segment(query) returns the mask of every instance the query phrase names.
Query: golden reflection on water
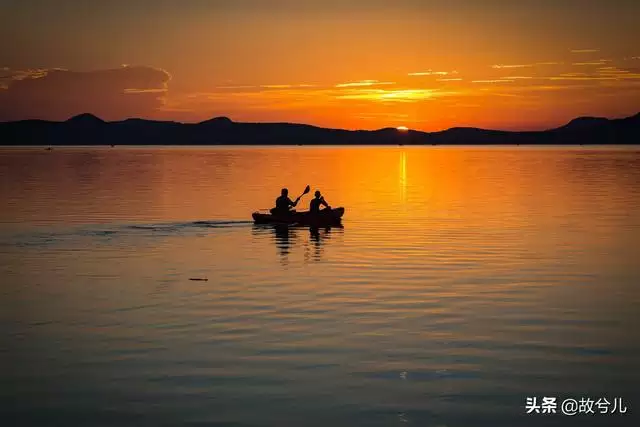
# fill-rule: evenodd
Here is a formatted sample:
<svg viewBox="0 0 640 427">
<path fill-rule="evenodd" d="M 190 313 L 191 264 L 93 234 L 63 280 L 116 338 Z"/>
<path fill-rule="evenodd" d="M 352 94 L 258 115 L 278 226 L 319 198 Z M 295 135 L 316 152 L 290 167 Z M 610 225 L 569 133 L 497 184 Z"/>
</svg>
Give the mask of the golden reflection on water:
<svg viewBox="0 0 640 427">
<path fill-rule="evenodd" d="M 406 202 L 407 196 L 407 153 L 403 150 L 400 157 L 400 176 L 399 183 L 401 191 L 401 198 L 402 202 Z"/>
</svg>

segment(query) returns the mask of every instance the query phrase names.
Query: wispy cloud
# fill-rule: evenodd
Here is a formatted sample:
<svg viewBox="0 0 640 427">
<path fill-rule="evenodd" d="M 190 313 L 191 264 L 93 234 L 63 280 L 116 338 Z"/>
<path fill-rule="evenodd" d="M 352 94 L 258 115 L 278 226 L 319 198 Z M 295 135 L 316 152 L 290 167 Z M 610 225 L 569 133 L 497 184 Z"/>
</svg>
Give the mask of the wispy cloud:
<svg viewBox="0 0 640 427">
<path fill-rule="evenodd" d="M 496 69 L 500 69 L 519 68 L 523 68 L 532 67 L 535 65 L 533 64 L 513 64 L 509 65 L 501 64 L 496 64 L 491 66 L 493 67 L 492 68 Z"/>
<path fill-rule="evenodd" d="M 334 85 L 337 88 L 360 87 L 374 86 L 383 85 L 390 85 L 397 84 L 394 82 L 383 82 L 376 80 L 362 80 L 362 81 L 342 83 Z"/>
<path fill-rule="evenodd" d="M 410 89 L 392 90 L 373 89 L 369 90 L 355 90 L 347 94 L 339 95 L 336 96 L 337 99 L 364 100 L 387 102 L 414 102 L 432 99 L 440 97 L 449 96 L 458 94 L 458 92 L 447 92 L 434 89 Z"/>
<path fill-rule="evenodd" d="M 505 78 L 503 79 L 497 79 L 477 80 L 473 80 L 472 83 L 488 83 L 486 84 L 495 83 L 505 83 L 514 82 L 514 80 L 510 80 L 510 79 Z"/>
<path fill-rule="evenodd" d="M 184 101 L 196 110 L 198 105 L 205 106 L 205 105 L 224 104 L 233 108 L 242 108 L 268 110 L 299 109 L 306 109 L 321 106 L 327 106 L 338 101 L 350 101 L 364 105 L 370 103 L 386 104 L 391 103 L 409 103 L 430 100 L 459 94 L 459 92 L 447 91 L 440 89 L 405 88 L 399 89 L 386 89 L 364 85 L 353 85 L 345 86 L 339 86 L 304 89 L 283 87 L 279 88 L 267 89 L 258 87 L 254 90 L 241 90 L 229 92 L 223 91 L 199 94 L 196 98 Z M 376 83 L 368 80 L 363 83 Z"/>
<path fill-rule="evenodd" d="M 610 80 L 617 80 L 617 77 L 598 76 L 584 75 L 585 76 L 575 75 L 562 75 L 558 76 L 554 76 L 544 78 L 553 81 L 560 81 L 564 80 L 571 81 L 573 80 L 578 81 L 587 81 Z"/>
<path fill-rule="evenodd" d="M 126 94 L 133 94 L 154 93 L 163 93 L 167 91 L 167 89 L 165 88 L 142 89 L 131 88 L 127 88 L 122 91 Z"/>
<path fill-rule="evenodd" d="M 598 68 L 597 72 L 600 74 L 613 75 L 623 75 L 632 74 L 631 71 L 617 68 L 618 67 L 610 66 L 608 67 L 602 67 Z"/>
<path fill-rule="evenodd" d="M 509 76 L 507 77 L 501 77 L 502 80 L 520 80 L 531 79 L 534 77 L 530 76 Z"/>
<path fill-rule="evenodd" d="M 0 77 L 2 78 L 14 81 L 18 81 L 26 79 L 37 79 L 45 77 L 50 74 L 60 71 L 68 71 L 68 70 L 61 68 L 35 69 L 13 70 L 8 67 L 4 67 L 3 70 L 4 74 Z"/>
<path fill-rule="evenodd" d="M 458 74 L 458 72 L 454 70 L 455 71 L 434 71 L 430 69 L 429 70 L 420 72 L 416 72 L 408 73 L 408 76 L 426 76 L 439 75 L 444 76 L 452 74 Z"/>
<path fill-rule="evenodd" d="M 560 62 L 551 61 L 547 62 L 540 62 L 528 64 L 496 64 L 491 66 L 491 68 L 496 69 L 504 69 L 523 68 L 527 68 L 539 66 L 561 65 L 562 63 Z"/>
<path fill-rule="evenodd" d="M 551 80 L 564 80 L 587 81 L 620 81 L 640 79 L 640 73 L 633 69 L 623 69 L 613 66 L 605 66 L 603 67 L 599 67 L 594 71 L 588 73 L 586 72 L 570 72 L 564 73 L 554 76 L 542 77 L 542 79 Z"/>
<path fill-rule="evenodd" d="M 599 65 L 603 65 L 607 63 L 607 62 L 611 62 L 611 60 L 600 60 L 596 61 L 580 62 L 572 63 L 572 65 L 577 66 L 584 66 Z"/>
<path fill-rule="evenodd" d="M 572 53 L 595 53 L 601 51 L 598 49 L 573 49 L 569 51 Z"/>
<path fill-rule="evenodd" d="M 460 81 L 464 80 L 461 78 L 438 78 L 440 79 L 436 79 L 436 81 L 443 82 Z"/>
<path fill-rule="evenodd" d="M 640 69 L 635 68 L 627 69 L 621 69 L 617 67 L 600 67 L 598 70 L 598 74 L 603 76 L 614 77 L 618 78 L 618 80 L 629 80 L 640 79 Z"/>
<path fill-rule="evenodd" d="M 568 73 L 562 73 L 558 76 L 563 77 L 579 77 L 586 76 L 590 75 L 588 73 L 580 72 L 570 72 Z"/>
<path fill-rule="evenodd" d="M 556 91 L 575 88 L 575 86 L 559 85 L 537 85 L 535 86 L 531 86 L 526 88 L 527 93 L 528 92 L 547 91 Z"/>
</svg>

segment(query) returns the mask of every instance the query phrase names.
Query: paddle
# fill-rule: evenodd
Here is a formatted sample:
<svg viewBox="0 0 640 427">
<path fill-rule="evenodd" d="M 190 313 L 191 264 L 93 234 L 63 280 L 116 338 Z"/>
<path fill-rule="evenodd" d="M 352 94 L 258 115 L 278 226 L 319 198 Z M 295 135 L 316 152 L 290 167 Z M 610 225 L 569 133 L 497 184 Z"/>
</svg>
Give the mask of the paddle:
<svg viewBox="0 0 640 427">
<path fill-rule="evenodd" d="M 304 195 L 309 193 L 310 191 L 310 187 L 311 186 L 307 185 L 303 192 L 297 199 L 299 201 Z"/>
</svg>

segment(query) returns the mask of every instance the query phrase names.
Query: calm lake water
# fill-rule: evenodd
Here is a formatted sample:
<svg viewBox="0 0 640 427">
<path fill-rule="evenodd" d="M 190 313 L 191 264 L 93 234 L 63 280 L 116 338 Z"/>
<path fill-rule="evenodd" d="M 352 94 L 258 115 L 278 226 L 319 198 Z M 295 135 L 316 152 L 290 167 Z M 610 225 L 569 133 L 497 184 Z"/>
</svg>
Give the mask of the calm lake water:
<svg viewBox="0 0 640 427">
<path fill-rule="evenodd" d="M 404 148 L 113 148 L 2 149 L 0 155 L 0 408 L 5 426 L 46 426 L 447 426 L 635 425 L 640 405 L 640 148 Z M 256 227 L 251 223 L 251 211 L 270 207 L 284 185 L 296 197 L 307 184 L 320 189 L 332 206 L 345 206 L 344 228 L 321 229 Z M 569 398 L 624 398 L 626 415 L 525 415 L 526 396 Z"/>
</svg>

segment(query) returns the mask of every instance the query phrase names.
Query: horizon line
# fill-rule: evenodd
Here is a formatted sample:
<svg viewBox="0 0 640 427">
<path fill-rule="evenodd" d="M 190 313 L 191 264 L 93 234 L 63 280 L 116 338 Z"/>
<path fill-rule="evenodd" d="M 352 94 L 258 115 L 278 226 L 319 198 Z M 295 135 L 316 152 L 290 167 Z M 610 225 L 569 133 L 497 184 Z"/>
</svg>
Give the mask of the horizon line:
<svg viewBox="0 0 640 427">
<path fill-rule="evenodd" d="M 577 116 L 558 126 L 535 130 L 518 129 L 518 130 L 493 129 L 470 126 L 455 126 L 433 131 L 426 131 L 412 128 L 403 124 L 396 126 L 388 126 L 380 128 L 370 129 L 353 128 L 352 129 L 332 127 L 328 127 L 306 123 L 295 122 L 277 121 L 253 122 L 255 121 L 235 121 L 228 116 L 215 116 L 201 121 L 187 122 L 172 120 L 153 119 L 138 117 L 132 117 L 116 120 L 106 120 L 95 114 L 86 112 L 74 115 L 64 120 L 54 120 L 34 118 L 14 120 L 0 121 L 0 125 L 14 123 L 27 122 L 31 121 L 35 122 L 66 123 L 76 118 L 84 116 L 90 116 L 106 124 L 110 124 L 134 120 L 161 123 L 171 123 L 183 125 L 200 125 L 217 120 L 227 120 L 234 124 L 268 124 L 291 125 L 304 126 L 336 131 L 359 132 L 373 132 L 385 130 L 399 130 L 399 128 L 404 127 L 404 132 L 414 132 L 427 134 L 432 133 L 437 133 L 455 129 L 474 129 L 487 131 L 510 132 L 542 132 L 555 129 L 566 125 L 576 120 L 583 119 L 594 119 L 617 120 L 635 117 L 640 115 L 640 110 L 637 113 L 629 115 L 609 116 Z"/>
</svg>

